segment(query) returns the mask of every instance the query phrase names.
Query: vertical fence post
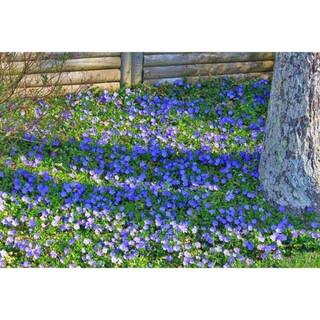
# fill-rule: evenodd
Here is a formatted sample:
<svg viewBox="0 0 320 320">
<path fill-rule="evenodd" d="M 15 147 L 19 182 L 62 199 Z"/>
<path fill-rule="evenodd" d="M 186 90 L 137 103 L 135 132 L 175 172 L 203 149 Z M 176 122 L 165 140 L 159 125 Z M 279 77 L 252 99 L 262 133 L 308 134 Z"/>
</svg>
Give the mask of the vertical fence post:
<svg viewBox="0 0 320 320">
<path fill-rule="evenodd" d="M 131 80 L 132 62 L 132 53 L 126 52 L 122 53 L 121 54 L 121 83 L 122 85 L 125 84 L 129 86 L 131 85 Z"/>
<path fill-rule="evenodd" d="M 133 84 L 137 84 L 143 82 L 143 52 L 136 52 L 132 53 L 132 63 L 131 82 Z"/>
<path fill-rule="evenodd" d="M 143 82 L 143 52 L 133 52 L 135 53 L 123 52 L 125 53 L 121 53 L 121 84 L 124 85 L 124 84 L 129 86 Z"/>
</svg>

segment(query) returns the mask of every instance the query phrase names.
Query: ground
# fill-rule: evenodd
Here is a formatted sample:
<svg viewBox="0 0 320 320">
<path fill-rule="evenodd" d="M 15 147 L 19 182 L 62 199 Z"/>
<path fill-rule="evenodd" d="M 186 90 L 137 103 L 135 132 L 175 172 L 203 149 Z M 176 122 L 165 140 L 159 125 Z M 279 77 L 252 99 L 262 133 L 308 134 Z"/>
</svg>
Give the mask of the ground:
<svg viewBox="0 0 320 320">
<path fill-rule="evenodd" d="M 267 80 L 237 81 L 229 79 L 218 79 L 190 84 L 179 80 L 173 85 L 139 86 L 133 89 L 124 88 L 115 93 L 90 91 L 45 102 L 40 100 L 34 111 L 37 116 L 50 110 L 53 122 L 58 113 L 61 120 L 58 132 L 51 132 L 50 126 L 34 127 L 21 138 L 2 140 L 0 159 L 0 266 L 9 267 L 247 267 L 320 267 L 320 232 L 315 213 L 311 207 L 305 216 L 285 216 L 285 208 L 274 208 L 264 200 L 259 182 L 258 165 L 262 146 L 270 85 Z"/>
</svg>

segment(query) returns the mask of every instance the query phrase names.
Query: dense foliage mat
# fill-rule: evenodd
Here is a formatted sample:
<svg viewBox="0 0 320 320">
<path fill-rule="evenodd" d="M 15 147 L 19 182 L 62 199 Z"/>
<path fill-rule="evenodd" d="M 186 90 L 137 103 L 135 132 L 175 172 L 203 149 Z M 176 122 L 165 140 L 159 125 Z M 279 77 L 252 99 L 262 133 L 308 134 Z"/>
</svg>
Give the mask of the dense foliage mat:
<svg viewBox="0 0 320 320">
<path fill-rule="evenodd" d="M 0 151 L 0 267 L 176 267 L 281 266 L 280 261 L 302 252 L 319 252 L 319 228 L 312 207 L 304 217 L 285 216 L 285 208 L 272 208 L 263 198 L 258 179 L 258 164 L 261 151 L 270 85 L 265 79 L 239 82 L 228 79 L 218 79 L 192 84 L 178 81 L 173 85 L 140 86 L 133 89 L 124 88 L 115 93 L 91 91 L 46 102 L 41 100 L 34 111 L 39 116 L 46 110 L 52 111 L 52 120 L 63 119 L 58 131 L 53 137 L 49 127 L 35 127 L 21 139 L 3 140 Z"/>
</svg>

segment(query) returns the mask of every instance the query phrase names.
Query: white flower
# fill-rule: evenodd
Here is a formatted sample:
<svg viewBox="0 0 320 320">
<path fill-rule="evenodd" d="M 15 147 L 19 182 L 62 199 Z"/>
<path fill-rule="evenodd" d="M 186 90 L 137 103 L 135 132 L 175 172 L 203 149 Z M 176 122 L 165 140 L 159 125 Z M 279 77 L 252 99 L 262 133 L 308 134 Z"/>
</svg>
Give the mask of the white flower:
<svg viewBox="0 0 320 320">
<path fill-rule="evenodd" d="M 4 250 L 0 250 L 0 256 L 3 258 L 7 256 L 9 254 Z"/>
</svg>

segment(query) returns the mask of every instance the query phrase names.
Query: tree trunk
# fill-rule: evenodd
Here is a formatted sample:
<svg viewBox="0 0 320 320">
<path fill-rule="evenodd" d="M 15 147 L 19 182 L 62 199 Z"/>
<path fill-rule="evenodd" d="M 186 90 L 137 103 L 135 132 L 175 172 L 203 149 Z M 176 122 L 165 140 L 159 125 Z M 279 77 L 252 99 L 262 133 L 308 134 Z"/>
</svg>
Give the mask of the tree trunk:
<svg viewBox="0 0 320 320">
<path fill-rule="evenodd" d="M 261 181 L 266 198 L 274 204 L 284 206 L 293 213 L 301 213 L 310 207 L 320 214 L 320 53 L 278 53 L 276 56 L 266 129 L 265 141 L 259 168 Z"/>
</svg>

